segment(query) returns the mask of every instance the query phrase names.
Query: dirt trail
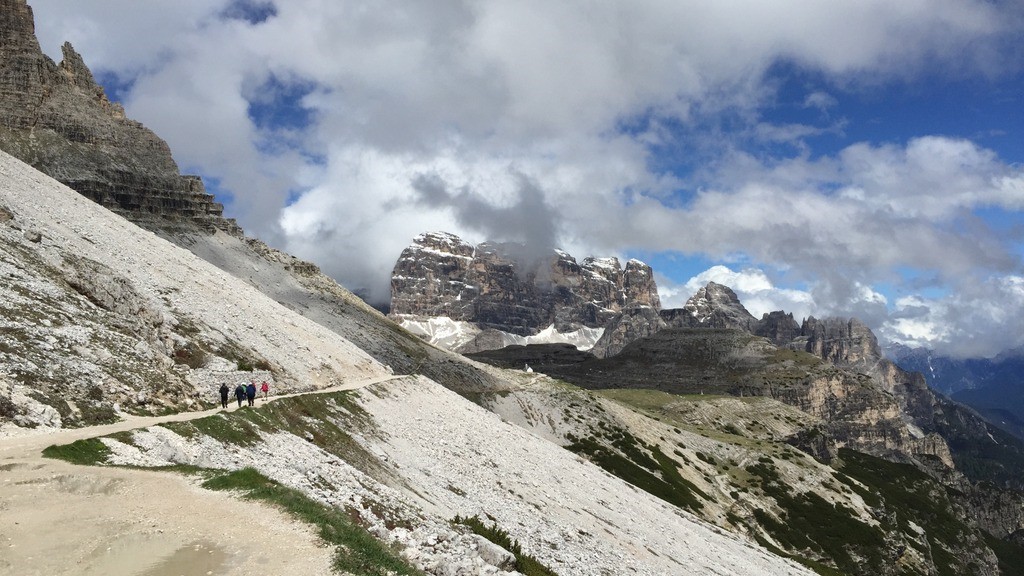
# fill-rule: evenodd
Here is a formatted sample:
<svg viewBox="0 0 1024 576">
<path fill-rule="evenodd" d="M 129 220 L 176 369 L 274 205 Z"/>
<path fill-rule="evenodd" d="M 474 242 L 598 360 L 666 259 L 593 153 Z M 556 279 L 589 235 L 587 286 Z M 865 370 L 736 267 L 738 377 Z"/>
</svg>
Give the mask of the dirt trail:
<svg viewBox="0 0 1024 576">
<path fill-rule="evenodd" d="M 41 457 L 41 450 L 47 446 L 175 421 L 190 420 L 221 412 L 217 409 L 159 417 L 130 417 L 115 424 L 0 439 L 0 574 L 32 576 L 71 575 L 177 576 L 182 575 L 329 575 L 333 549 L 321 542 L 310 527 L 269 506 L 240 499 L 230 494 L 201 489 L 193 479 L 175 473 L 103 467 L 79 466 Z M 392 378 L 384 378 L 317 391 L 316 393 L 358 388 Z M 256 409 L 265 403 L 288 396 L 271 396 L 268 401 L 257 400 Z M 233 401 L 228 411 L 238 409 Z"/>
</svg>

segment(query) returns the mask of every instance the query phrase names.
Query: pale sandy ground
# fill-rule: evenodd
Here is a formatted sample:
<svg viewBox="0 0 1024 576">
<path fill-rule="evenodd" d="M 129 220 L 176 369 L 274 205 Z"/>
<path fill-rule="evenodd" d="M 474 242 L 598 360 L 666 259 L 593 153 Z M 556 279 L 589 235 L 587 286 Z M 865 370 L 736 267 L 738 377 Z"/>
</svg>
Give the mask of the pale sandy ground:
<svg viewBox="0 0 1024 576">
<path fill-rule="evenodd" d="M 23 576 L 80 575 L 170 576 L 187 575 L 329 575 L 333 549 L 319 540 L 312 528 L 269 506 L 245 500 L 226 492 L 214 492 L 198 487 L 195 480 L 175 473 L 104 467 L 78 466 L 40 456 L 44 447 L 165 422 L 191 419 L 213 414 L 218 410 L 161 417 L 133 418 L 111 425 L 0 438 L 0 574 Z M 233 398 L 228 410 L 237 410 Z"/>
</svg>

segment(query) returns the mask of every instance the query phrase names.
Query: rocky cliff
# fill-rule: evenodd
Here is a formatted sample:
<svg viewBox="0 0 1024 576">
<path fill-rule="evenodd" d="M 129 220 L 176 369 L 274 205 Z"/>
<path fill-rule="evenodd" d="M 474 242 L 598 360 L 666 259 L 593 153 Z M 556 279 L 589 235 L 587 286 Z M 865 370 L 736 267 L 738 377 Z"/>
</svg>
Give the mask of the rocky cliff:
<svg viewBox="0 0 1024 576">
<path fill-rule="evenodd" d="M 750 331 L 756 324 L 755 318 L 747 311 L 731 288 L 711 281 L 690 297 L 683 308 L 650 311 L 633 307 L 627 309 L 609 321 L 601 338 L 591 351 L 598 357 L 608 357 L 619 353 L 628 343 L 641 337 L 645 337 L 665 328 L 726 328 Z"/>
<path fill-rule="evenodd" d="M 487 242 L 474 247 L 455 235 L 446 233 L 426 233 L 415 238 L 413 244 L 403 251 L 393 270 L 391 316 L 398 319 L 446 316 L 453 320 L 471 322 L 483 329 L 494 329 L 522 336 L 532 335 L 550 326 L 563 333 L 586 327 L 601 327 L 625 308 L 636 306 L 661 307 L 651 267 L 632 259 L 623 267 L 617 258 L 587 258 L 580 262 L 565 252 L 553 251 L 550 255 L 532 259 L 521 255 L 521 246 Z"/>
<path fill-rule="evenodd" d="M 35 36 L 32 10 L 24 0 L 0 0 L 0 148 L 102 205 L 152 230 L 202 229 L 208 231 L 219 229 L 235 234 L 241 233 L 233 221 L 223 218 L 223 206 L 215 201 L 198 177 L 181 175 L 167 144 L 143 125 L 127 118 L 121 106 L 110 101 L 81 57 L 68 42 L 63 45 L 63 60 L 58 64 L 44 54 Z"/>
</svg>

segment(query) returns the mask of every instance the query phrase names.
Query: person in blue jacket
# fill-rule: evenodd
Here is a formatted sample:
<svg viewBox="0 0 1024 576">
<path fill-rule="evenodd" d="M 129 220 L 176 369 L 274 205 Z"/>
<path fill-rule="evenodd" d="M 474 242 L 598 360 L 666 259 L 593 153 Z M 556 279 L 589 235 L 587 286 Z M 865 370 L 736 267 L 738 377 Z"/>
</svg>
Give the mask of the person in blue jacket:
<svg viewBox="0 0 1024 576">
<path fill-rule="evenodd" d="M 246 388 L 246 397 L 248 402 L 248 406 L 254 406 L 254 401 L 256 396 L 257 390 L 255 382 L 251 381 Z"/>
</svg>

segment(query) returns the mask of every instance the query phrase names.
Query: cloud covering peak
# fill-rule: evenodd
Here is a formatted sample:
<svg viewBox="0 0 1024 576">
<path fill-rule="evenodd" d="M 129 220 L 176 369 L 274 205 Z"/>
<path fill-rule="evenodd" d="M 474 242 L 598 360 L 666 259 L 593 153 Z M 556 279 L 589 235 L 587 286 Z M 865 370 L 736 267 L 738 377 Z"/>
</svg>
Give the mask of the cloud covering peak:
<svg viewBox="0 0 1024 576">
<path fill-rule="evenodd" d="M 919 329 L 924 320 L 959 331 L 982 299 L 1001 293 L 1009 315 L 1024 309 L 1008 295 L 1022 271 L 1024 181 L 1020 107 L 1024 10 L 1018 3 L 969 0 L 834 3 L 810 0 L 718 2 L 411 2 L 196 0 L 168 3 L 33 1 L 41 44 L 48 53 L 70 39 L 103 82 L 124 100 L 128 113 L 167 139 L 183 169 L 200 173 L 249 232 L 317 264 L 351 288 L 378 302 L 387 301 L 389 272 L 402 248 L 424 230 L 449 230 L 472 240 L 515 240 L 592 255 L 662 254 L 708 262 L 766 278 L 759 300 L 857 315 L 888 337 L 954 347 L 952 332 Z M 916 111 L 936 88 L 965 94 L 934 117 Z M 672 285 L 683 286 L 704 269 L 658 269 Z M 1004 322 L 1004 342 L 1021 346 L 1020 333 Z"/>
</svg>

